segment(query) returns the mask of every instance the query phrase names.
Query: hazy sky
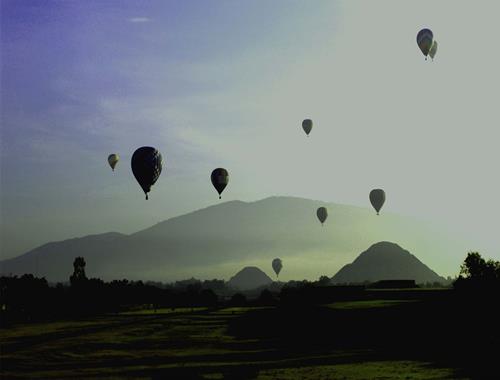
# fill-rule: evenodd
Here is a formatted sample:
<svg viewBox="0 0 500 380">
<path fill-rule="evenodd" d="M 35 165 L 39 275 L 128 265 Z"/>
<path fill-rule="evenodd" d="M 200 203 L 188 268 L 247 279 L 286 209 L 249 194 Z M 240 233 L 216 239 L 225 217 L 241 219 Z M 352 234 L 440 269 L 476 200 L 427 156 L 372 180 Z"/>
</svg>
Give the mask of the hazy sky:
<svg viewBox="0 0 500 380">
<path fill-rule="evenodd" d="M 107 231 L 133 232 L 168 218 L 219 202 L 208 178 L 213 167 L 227 167 L 232 177 L 223 199 L 255 200 L 273 195 L 289 195 L 368 207 L 368 192 L 375 187 L 385 188 L 388 199 L 383 210 L 431 220 L 475 241 L 485 256 L 500 258 L 500 159 L 499 70 L 500 3 L 496 1 L 313 1 L 43 1 L 1 0 L 1 256 L 12 257 L 45 242 Z M 164 170 L 147 203 L 130 170 L 130 156 L 141 145 L 155 145 L 164 156 Z M 435 62 L 425 61 L 415 42 L 416 33 L 424 26 L 432 29 L 440 47 Z M 122 157 L 114 174 L 106 163 L 108 154 L 115 152 Z M 301 120 L 310 117 L 316 123 L 308 139 L 301 129 Z"/>
</svg>

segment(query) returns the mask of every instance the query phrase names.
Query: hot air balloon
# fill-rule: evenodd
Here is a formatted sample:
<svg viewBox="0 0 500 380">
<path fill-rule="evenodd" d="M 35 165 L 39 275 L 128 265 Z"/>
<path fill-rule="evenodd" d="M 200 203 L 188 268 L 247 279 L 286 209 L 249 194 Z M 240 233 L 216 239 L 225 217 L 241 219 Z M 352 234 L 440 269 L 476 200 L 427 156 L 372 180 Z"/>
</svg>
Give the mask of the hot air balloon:
<svg viewBox="0 0 500 380">
<path fill-rule="evenodd" d="M 162 170 L 162 156 L 158 150 L 152 147 L 141 147 L 136 150 L 132 156 L 131 163 L 133 174 L 143 190 L 146 196 L 146 201 L 148 198 L 148 192 L 150 192 L 152 185 L 156 182 L 160 175 Z"/>
<path fill-rule="evenodd" d="M 322 225 L 324 223 L 328 216 L 328 212 L 326 208 L 324 207 L 319 207 L 316 213 L 318 218 Z"/>
<path fill-rule="evenodd" d="M 275 258 L 272 262 L 272 267 L 275 272 L 277 276 L 278 277 L 283 265 L 281 259 L 277 258 Z"/>
<path fill-rule="evenodd" d="M 311 132 L 313 125 L 313 123 L 311 119 L 304 119 L 302 123 L 302 127 L 306 134 L 307 136 Z"/>
<path fill-rule="evenodd" d="M 429 29 L 423 29 L 418 32 L 416 40 L 419 47 L 422 52 L 426 58 L 426 60 L 433 43 L 433 32 Z"/>
<path fill-rule="evenodd" d="M 434 40 L 431 48 L 429 52 L 429 55 L 431 58 L 433 60 L 437 52 L 438 44 L 436 40 Z"/>
<path fill-rule="evenodd" d="M 119 158 L 118 154 L 110 154 L 108 157 L 108 162 L 114 172 L 114 169 L 119 160 Z"/>
<path fill-rule="evenodd" d="M 211 176 L 211 181 L 213 185 L 217 191 L 219 195 L 219 199 L 221 199 L 221 194 L 227 185 L 229 180 L 229 175 L 226 169 L 222 168 L 217 168 L 212 171 Z"/>
<path fill-rule="evenodd" d="M 377 213 L 379 216 L 379 212 L 383 205 L 385 201 L 385 194 L 384 190 L 380 189 L 375 189 L 370 192 L 369 197 L 371 203 Z"/>
</svg>

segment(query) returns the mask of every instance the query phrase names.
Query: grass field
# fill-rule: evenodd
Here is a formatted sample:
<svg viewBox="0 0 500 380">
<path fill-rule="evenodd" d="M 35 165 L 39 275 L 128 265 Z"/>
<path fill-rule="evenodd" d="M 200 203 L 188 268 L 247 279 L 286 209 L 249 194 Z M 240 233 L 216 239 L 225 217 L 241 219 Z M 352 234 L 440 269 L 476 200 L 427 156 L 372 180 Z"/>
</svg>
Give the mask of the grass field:
<svg viewBox="0 0 500 380">
<path fill-rule="evenodd" d="M 191 379 L 454 379 L 459 377 L 454 370 L 428 361 L 386 356 L 370 349 L 336 348 L 305 346 L 300 348 L 277 344 L 276 339 L 259 336 L 252 336 L 252 332 L 237 334 L 232 326 L 233 321 L 247 318 L 267 321 L 267 313 L 274 313 L 274 308 L 230 308 L 214 310 L 199 309 L 160 309 L 155 314 L 152 310 L 136 311 L 81 320 L 22 325 L 0 330 L 0 339 L 2 347 L 2 378 L 19 379 L 148 378 Z M 336 307 L 362 311 L 367 308 L 384 308 L 394 305 L 394 301 L 377 300 L 343 303 Z"/>
</svg>

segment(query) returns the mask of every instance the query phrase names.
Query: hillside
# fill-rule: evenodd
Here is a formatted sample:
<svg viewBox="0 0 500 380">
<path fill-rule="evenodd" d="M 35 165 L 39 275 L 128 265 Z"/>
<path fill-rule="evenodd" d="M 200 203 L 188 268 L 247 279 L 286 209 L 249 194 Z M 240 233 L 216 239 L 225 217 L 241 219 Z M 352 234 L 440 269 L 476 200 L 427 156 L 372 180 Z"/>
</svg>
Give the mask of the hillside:
<svg viewBox="0 0 500 380">
<path fill-rule="evenodd" d="M 332 283 L 362 283 L 366 281 L 374 282 L 381 280 L 414 280 L 418 283 L 435 282 L 445 282 L 444 278 L 438 275 L 409 252 L 405 250 L 396 244 L 388 242 L 380 242 L 373 245 L 368 249 L 362 253 L 350 264 L 345 265 L 332 279 Z"/>
<path fill-rule="evenodd" d="M 72 261 L 77 256 L 84 256 L 87 263 L 87 275 L 108 280 L 121 278 L 171 281 L 194 277 L 204 279 L 218 278 L 227 279 L 244 266 L 256 266 L 271 271 L 271 261 L 276 257 L 283 258 L 285 263 L 279 279 L 317 279 L 320 275 L 334 273 L 367 247 L 378 241 L 394 241 L 403 246 L 441 273 L 459 266 L 466 248 L 453 243 L 440 232 L 429 227 L 424 223 L 406 217 L 384 213 L 377 217 L 372 209 L 349 206 L 291 197 L 272 197 L 254 202 L 231 201 L 219 203 L 210 207 L 164 221 L 146 229 L 130 235 L 111 233 L 90 236 L 46 244 L 18 257 L 0 262 L 0 272 L 5 273 L 21 274 L 35 272 L 51 281 L 67 281 L 72 271 Z M 323 228 L 316 218 L 316 207 L 327 205 L 330 215 Z"/>
</svg>

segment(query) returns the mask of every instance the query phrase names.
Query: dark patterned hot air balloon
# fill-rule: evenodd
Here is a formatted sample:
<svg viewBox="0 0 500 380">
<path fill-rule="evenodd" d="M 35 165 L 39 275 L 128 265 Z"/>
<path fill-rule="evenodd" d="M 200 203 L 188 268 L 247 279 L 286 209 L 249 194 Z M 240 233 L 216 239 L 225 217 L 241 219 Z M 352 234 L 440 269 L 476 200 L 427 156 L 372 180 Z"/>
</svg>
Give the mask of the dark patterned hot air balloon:
<svg viewBox="0 0 500 380">
<path fill-rule="evenodd" d="M 384 204 L 385 200 L 385 194 L 384 190 L 380 189 L 375 189 L 370 192 L 369 197 L 371 203 L 378 215 L 380 210 Z"/>
<path fill-rule="evenodd" d="M 278 278 L 283 265 L 281 259 L 277 258 L 275 258 L 272 262 L 272 267 L 275 272 Z"/>
<path fill-rule="evenodd" d="M 146 196 L 146 201 L 148 198 L 148 192 L 150 192 L 152 185 L 156 182 L 160 175 L 162 170 L 162 156 L 158 150 L 152 147 L 141 147 L 136 150 L 132 156 L 131 163 L 133 174 L 143 190 Z"/>
<path fill-rule="evenodd" d="M 221 193 L 223 192 L 227 185 L 229 180 L 229 175 L 226 169 L 222 168 L 217 168 L 212 171 L 211 176 L 211 181 L 214 187 L 217 191 L 219 195 L 219 199 L 221 199 Z"/>
<path fill-rule="evenodd" d="M 304 119 L 302 123 L 302 127 L 306 134 L 307 136 L 311 132 L 313 125 L 313 123 L 311 119 Z"/>
<path fill-rule="evenodd" d="M 426 58 L 426 60 L 433 43 L 433 32 L 429 29 L 423 29 L 418 32 L 416 40 L 419 47 L 422 52 Z"/>
<path fill-rule="evenodd" d="M 326 220 L 328 216 L 328 212 L 326 208 L 324 207 L 319 207 L 316 213 L 318 218 L 322 225 Z"/>
<path fill-rule="evenodd" d="M 114 169 L 119 160 L 119 155 L 117 154 L 110 154 L 108 157 L 108 162 L 113 171 L 114 171 Z"/>
</svg>

